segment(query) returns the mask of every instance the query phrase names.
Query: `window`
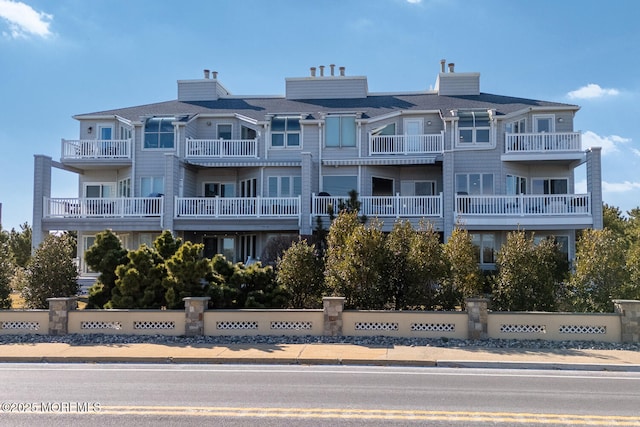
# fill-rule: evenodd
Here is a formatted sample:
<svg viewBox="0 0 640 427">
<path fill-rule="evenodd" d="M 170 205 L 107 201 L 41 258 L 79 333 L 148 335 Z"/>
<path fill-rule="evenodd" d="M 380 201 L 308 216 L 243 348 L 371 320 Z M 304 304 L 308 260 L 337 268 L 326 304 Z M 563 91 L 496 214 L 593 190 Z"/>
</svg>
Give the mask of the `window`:
<svg viewBox="0 0 640 427">
<path fill-rule="evenodd" d="M 506 182 L 506 195 L 513 195 L 526 194 L 526 178 L 513 175 L 507 175 Z"/>
<path fill-rule="evenodd" d="M 396 135 L 396 125 L 395 123 L 391 123 L 375 129 L 371 131 L 371 135 L 378 136 L 378 135 L 385 136 Z"/>
<path fill-rule="evenodd" d="M 204 197 L 235 197 L 235 184 L 231 183 L 210 183 L 204 183 Z"/>
<path fill-rule="evenodd" d="M 472 243 L 475 248 L 477 257 L 478 257 L 480 264 L 494 264 L 496 255 L 496 240 L 494 234 L 484 233 L 471 233 Z"/>
<path fill-rule="evenodd" d="M 257 197 L 257 181 L 256 177 L 251 179 L 243 180 L 240 183 L 240 197 Z"/>
<path fill-rule="evenodd" d="M 534 178 L 532 181 L 532 194 L 568 194 L 568 180 L 563 178 L 557 179 L 547 179 Z"/>
<path fill-rule="evenodd" d="M 217 126 L 218 138 L 228 140 L 232 139 L 232 125 L 230 124 L 218 124 Z"/>
<path fill-rule="evenodd" d="M 493 174 L 483 174 L 476 173 L 472 174 L 456 174 L 456 191 L 458 194 L 477 195 L 490 195 L 494 194 L 493 178 Z"/>
<path fill-rule="evenodd" d="M 257 134 L 255 129 L 249 128 L 245 126 L 241 126 L 241 139 L 245 140 L 252 139 L 250 140 L 256 139 Z"/>
<path fill-rule="evenodd" d="M 244 262 L 245 264 L 249 261 L 257 259 L 256 250 L 257 235 L 241 235 L 240 238 L 240 249 L 239 247 L 240 255 L 240 261 Z"/>
<path fill-rule="evenodd" d="M 118 181 L 118 197 L 131 197 L 131 178 L 126 178 Z"/>
<path fill-rule="evenodd" d="M 204 249 L 203 251 L 203 255 L 208 258 L 213 258 L 217 254 L 222 254 L 228 261 L 235 262 L 235 238 L 231 237 L 204 237 L 203 240 Z"/>
<path fill-rule="evenodd" d="M 506 124 L 506 132 L 509 133 L 525 133 L 526 131 L 526 120 L 527 119 L 523 118 L 518 120 L 510 122 Z"/>
<path fill-rule="evenodd" d="M 271 147 L 300 147 L 300 132 L 301 134 L 300 119 L 297 117 L 276 117 L 272 119 L 271 126 Z"/>
<path fill-rule="evenodd" d="M 131 129 L 124 126 L 120 126 L 119 131 L 119 137 L 122 141 L 123 140 L 131 139 Z"/>
<path fill-rule="evenodd" d="M 141 194 L 145 197 L 153 197 L 159 195 L 164 194 L 164 177 L 141 177 Z"/>
<path fill-rule="evenodd" d="M 144 148 L 151 149 L 157 148 L 161 149 L 174 148 L 174 127 L 172 122 L 176 120 L 172 117 L 168 118 L 148 118 L 145 124 Z"/>
<path fill-rule="evenodd" d="M 322 191 L 327 193 L 332 196 L 348 196 L 351 190 L 357 190 L 358 186 L 357 176 L 323 176 L 323 184 Z"/>
<path fill-rule="evenodd" d="M 356 147 L 356 133 L 355 116 L 330 116 L 325 119 L 326 124 L 325 137 L 326 135 L 325 144 L 326 147 Z"/>
<path fill-rule="evenodd" d="M 301 195 L 301 177 L 296 176 L 294 177 L 277 177 L 273 176 L 268 178 L 268 197 L 295 197 Z"/>
<path fill-rule="evenodd" d="M 98 138 L 101 140 L 111 140 L 113 136 L 113 128 L 110 126 L 103 126 L 99 125 L 98 128 Z"/>
<path fill-rule="evenodd" d="M 486 144 L 490 142 L 490 122 L 488 112 L 475 112 L 458 112 L 459 121 L 458 119 L 459 144 Z"/>
<path fill-rule="evenodd" d="M 545 132 L 550 133 L 555 131 L 554 127 L 555 119 L 555 115 L 535 115 L 534 118 L 534 132 Z"/>
<path fill-rule="evenodd" d="M 85 184 L 85 198 L 109 198 L 114 196 L 115 184 L 108 183 L 110 184 Z"/>
<path fill-rule="evenodd" d="M 372 177 L 372 196 L 394 196 L 394 179 L 381 178 L 377 177 Z"/>
</svg>

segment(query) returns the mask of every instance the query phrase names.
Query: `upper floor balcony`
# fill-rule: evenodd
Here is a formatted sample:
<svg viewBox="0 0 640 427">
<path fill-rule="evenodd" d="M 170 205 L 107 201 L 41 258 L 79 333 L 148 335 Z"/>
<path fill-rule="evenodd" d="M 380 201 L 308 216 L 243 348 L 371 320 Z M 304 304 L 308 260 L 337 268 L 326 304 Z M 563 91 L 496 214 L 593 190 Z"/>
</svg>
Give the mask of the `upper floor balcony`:
<svg viewBox="0 0 640 427">
<path fill-rule="evenodd" d="M 187 138 L 185 156 L 187 158 L 258 158 L 258 143 L 257 139 L 243 139 L 239 140 L 217 139 L 197 139 Z"/>
<path fill-rule="evenodd" d="M 131 217 L 158 217 L 162 216 L 164 206 L 163 197 L 119 197 L 117 198 L 45 198 L 44 203 L 44 207 L 43 218 L 108 218 Z"/>
<path fill-rule="evenodd" d="M 300 218 L 301 197 L 176 197 L 174 217 L 186 217 L 210 219 L 215 218 L 250 219 L 261 218 Z"/>
<path fill-rule="evenodd" d="M 439 134 L 411 135 L 371 135 L 369 139 L 369 151 L 370 155 L 408 155 L 431 154 L 439 154 L 443 152 L 443 132 Z"/>
<path fill-rule="evenodd" d="M 131 159 L 131 139 L 119 140 L 101 140 L 97 139 L 87 140 L 68 140 L 62 139 L 62 161 L 107 159 Z"/>
<path fill-rule="evenodd" d="M 394 196 L 359 196 L 360 208 L 359 214 L 371 217 L 416 218 L 431 217 L 442 217 L 442 194 L 434 196 L 400 196 L 399 194 Z M 323 216 L 331 213 L 338 214 L 341 206 L 347 203 L 349 197 L 320 196 L 312 194 L 312 216 Z"/>
<path fill-rule="evenodd" d="M 502 160 L 580 160 L 584 154 L 582 150 L 581 135 L 579 132 L 540 132 L 536 133 L 505 133 L 505 153 Z"/>
<path fill-rule="evenodd" d="M 506 195 L 455 195 L 455 215 L 466 225 L 502 225 L 506 226 L 521 225 L 542 225 L 546 224 L 563 225 L 590 225 L 592 221 L 592 211 L 591 194 L 584 194 Z"/>
</svg>

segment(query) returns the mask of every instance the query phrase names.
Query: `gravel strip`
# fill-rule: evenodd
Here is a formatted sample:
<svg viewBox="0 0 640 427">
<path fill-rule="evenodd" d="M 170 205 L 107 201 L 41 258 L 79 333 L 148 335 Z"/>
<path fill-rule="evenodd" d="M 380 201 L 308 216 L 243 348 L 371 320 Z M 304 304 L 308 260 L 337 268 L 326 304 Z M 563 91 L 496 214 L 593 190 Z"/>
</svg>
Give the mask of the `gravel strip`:
<svg viewBox="0 0 640 427">
<path fill-rule="evenodd" d="M 495 339 L 481 340 L 466 340 L 442 338 L 438 339 L 424 338 L 403 338 L 380 336 L 357 337 L 353 336 L 330 337 L 320 336 L 202 336 L 196 337 L 153 335 L 72 334 L 61 336 L 55 336 L 27 334 L 23 335 L 0 335 L 0 345 L 5 344 L 65 343 L 75 345 L 101 345 L 147 343 L 174 345 L 200 345 L 265 344 L 269 345 L 326 343 L 331 344 L 349 344 L 365 346 L 387 347 L 400 346 L 417 346 L 457 348 L 518 349 L 547 350 L 617 350 L 640 351 L 640 343 L 611 343 L 592 341 L 555 341 L 533 340 L 499 340 Z"/>
</svg>

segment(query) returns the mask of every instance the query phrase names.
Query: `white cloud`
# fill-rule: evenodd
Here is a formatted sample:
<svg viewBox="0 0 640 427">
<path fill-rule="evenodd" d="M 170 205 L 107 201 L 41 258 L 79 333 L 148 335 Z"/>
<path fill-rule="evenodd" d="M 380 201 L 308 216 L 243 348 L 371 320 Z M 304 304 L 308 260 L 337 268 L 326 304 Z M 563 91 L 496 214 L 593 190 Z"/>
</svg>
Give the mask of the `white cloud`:
<svg viewBox="0 0 640 427">
<path fill-rule="evenodd" d="M 34 35 L 46 38 L 52 34 L 49 28 L 53 16 L 45 13 L 36 11 L 30 6 L 22 2 L 18 2 L 10 0 L 0 0 L 0 17 L 8 23 L 9 28 L 9 32 L 2 32 L 6 36 L 12 38 L 26 37 L 28 35 Z"/>
<path fill-rule="evenodd" d="M 602 188 L 603 192 L 612 193 L 621 193 L 636 190 L 640 190 L 640 182 L 634 182 L 626 181 L 617 183 L 613 183 L 602 181 Z"/>
<path fill-rule="evenodd" d="M 422 2 L 422 0 L 407 0 L 408 3 L 414 4 L 418 4 Z"/>
<path fill-rule="evenodd" d="M 617 146 L 631 142 L 631 139 L 622 137 L 615 135 L 605 136 L 601 136 L 591 131 L 585 131 L 582 136 L 582 144 L 584 148 L 597 147 L 601 147 L 603 156 L 609 154 L 619 151 Z"/>
<path fill-rule="evenodd" d="M 634 154 L 639 157 L 640 157 L 640 150 L 635 148 L 632 148 L 631 150 L 633 154 Z"/>
<path fill-rule="evenodd" d="M 609 89 L 600 87 L 598 84 L 591 83 L 578 89 L 568 93 L 568 97 L 572 99 L 588 99 L 599 98 L 607 96 L 615 96 L 619 94 L 618 90 L 613 88 Z"/>
</svg>

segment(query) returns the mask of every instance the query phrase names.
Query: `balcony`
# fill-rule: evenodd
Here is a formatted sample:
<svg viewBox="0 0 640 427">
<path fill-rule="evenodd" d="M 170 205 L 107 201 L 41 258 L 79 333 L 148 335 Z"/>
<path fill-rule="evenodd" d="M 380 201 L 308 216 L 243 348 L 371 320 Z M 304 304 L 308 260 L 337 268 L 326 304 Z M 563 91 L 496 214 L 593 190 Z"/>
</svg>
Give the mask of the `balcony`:
<svg viewBox="0 0 640 427">
<path fill-rule="evenodd" d="M 121 140 L 66 140 L 62 139 L 62 161 L 87 160 L 112 159 L 131 159 L 131 139 Z"/>
<path fill-rule="evenodd" d="M 187 158 L 258 158 L 258 146 L 257 139 L 236 140 L 218 139 L 195 139 L 187 138 L 185 156 Z"/>
<path fill-rule="evenodd" d="M 580 160 L 584 155 L 581 142 L 581 134 L 578 132 L 564 132 L 560 133 L 505 133 L 505 153 L 502 157 L 503 160 Z"/>
<path fill-rule="evenodd" d="M 174 217 L 210 218 L 232 218 L 236 219 L 275 218 L 300 218 L 301 197 L 207 197 L 185 198 L 177 197 L 175 205 Z"/>
<path fill-rule="evenodd" d="M 500 195 L 485 196 L 473 195 L 455 195 L 455 214 L 462 222 L 468 225 L 503 225 L 507 226 L 520 225 L 592 225 L 592 210 L 590 194 L 564 194 L 542 195 L 522 195 Z"/>
<path fill-rule="evenodd" d="M 134 217 L 160 217 L 163 213 L 163 197 L 136 197 L 126 198 L 123 197 L 119 198 L 45 198 L 44 203 L 44 207 L 43 218 L 111 218 Z"/>
<path fill-rule="evenodd" d="M 439 154 L 443 152 L 443 133 L 438 134 L 414 135 L 371 135 L 369 139 L 369 151 L 370 155 L 404 155 L 427 154 Z"/>
<path fill-rule="evenodd" d="M 359 214 L 371 217 L 388 217 L 399 218 L 412 217 L 416 218 L 431 217 L 442 217 L 442 194 L 435 196 L 360 196 L 358 199 L 361 203 Z M 319 216 L 328 215 L 330 211 L 337 215 L 339 210 L 340 205 L 346 203 L 349 199 L 347 197 L 319 196 L 312 195 L 312 216 Z"/>
</svg>

